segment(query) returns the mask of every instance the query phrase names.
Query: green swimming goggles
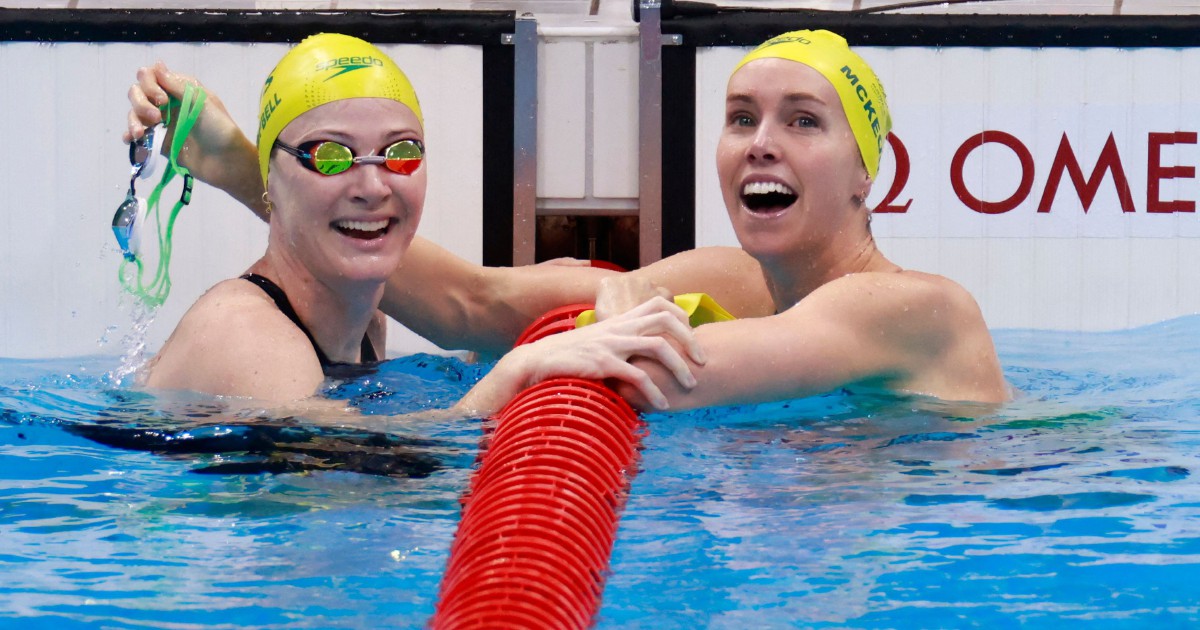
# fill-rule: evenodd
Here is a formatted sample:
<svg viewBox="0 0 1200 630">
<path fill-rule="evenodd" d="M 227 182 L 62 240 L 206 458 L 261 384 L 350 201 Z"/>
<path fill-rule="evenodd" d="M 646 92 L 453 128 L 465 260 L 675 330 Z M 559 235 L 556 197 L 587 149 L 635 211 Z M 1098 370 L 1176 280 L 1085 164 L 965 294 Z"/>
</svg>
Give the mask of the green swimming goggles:
<svg viewBox="0 0 1200 630">
<path fill-rule="evenodd" d="M 142 138 L 131 143 L 129 154 L 131 168 L 129 190 L 112 218 L 112 229 L 123 256 L 118 276 L 123 287 L 149 307 L 159 307 L 168 296 L 171 286 L 169 271 L 174 224 L 182 208 L 190 203 L 193 181 L 190 171 L 179 163 L 180 152 L 202 111 L 206 98 L 206 92 L 198 86 L 187 84 L 182 99 L 170 97 L 168 105 L 162 106 L 165 127 L 170 127 L 172 111 L 177 116 L 175 128 L 166 154 L 167 160 L 161 179 L 147 200 L 138 197 L 135 189 L 136 179 L 147 178 L 152 174 L 166 131 L 150 128 Z M 182 176 L 183 186 L 179 201 L 168 211 L 160 208 L 160 201 L 167 185 L 176 176 Z M 146 260 L 142 251 L 146 233 L 157 238 L 157 260 L 152 264 Z"/>
<path fill-rule="evenodd" d="M 377 155 L 355 156 L 350 148 L 337 142 L 326 140 L 316 140 L 305 142 L 297 146 L 291 146 L 278 140 L 274 141 L 274 146 L 296 157 L 305 168 L 324 175 L 331 176 L 345 172 L 357 164 L 373 164 L 382 165 L 391 171 L 403 175 L 410 175 L 420 167 L 424 154 L 424 148 L 420 141 L 413 139 L 407 139 L 390 144 Z"/>
</svg>

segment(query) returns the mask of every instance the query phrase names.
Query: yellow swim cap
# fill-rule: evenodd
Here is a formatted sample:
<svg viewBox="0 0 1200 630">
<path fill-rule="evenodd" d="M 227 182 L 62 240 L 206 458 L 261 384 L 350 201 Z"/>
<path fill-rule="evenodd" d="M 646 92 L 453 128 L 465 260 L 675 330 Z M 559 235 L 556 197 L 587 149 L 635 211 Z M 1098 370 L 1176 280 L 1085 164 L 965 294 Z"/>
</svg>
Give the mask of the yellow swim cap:
<svg viewBox="0 0 1200 630">
<path fill-rule="evenodd" d="M 886 101 L 884 88 L 869 65 L 849 48 L 844 38 L 826 30 L 800 30 L 783 34 L 768 40 L 746 55 L 735 68 L 735 72 L 749 62 L 763 58 L 781 58 L 804 64 L 818 71 L 835 87 L 852 130 L 856 138 L 864 164 L 870 177 L 875 179 L 884 142 L 891 128 L 891 120 Z"/>
<path fill-rule="evenodd" d="M 323 104 L 348 98 L 371 97 L 391 99 L 408 106 L 423 124 L 422 115 L 416 94 L 409 80 L 394 62 L 375 46 L 358 38 L 339 34 L 323 33 L 308 37 L 286 54 L 266 79 L 260 102 L 259 128 L 257 141 L 261 174 L 265 185 L 268 174 L 271 149 L 280 132 L 298 116 Z"/>
</svg>

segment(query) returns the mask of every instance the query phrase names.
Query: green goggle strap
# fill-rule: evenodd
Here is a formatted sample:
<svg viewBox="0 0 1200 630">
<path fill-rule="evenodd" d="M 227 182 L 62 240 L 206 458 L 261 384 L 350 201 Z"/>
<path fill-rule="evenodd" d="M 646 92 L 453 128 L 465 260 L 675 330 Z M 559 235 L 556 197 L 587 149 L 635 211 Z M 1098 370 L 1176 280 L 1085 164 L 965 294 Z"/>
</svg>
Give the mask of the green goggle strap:
<svg viewBox="0 0 1200 630">
<path fill-rule="evenodd" d="M 131 273 L 127 266 L 131 263 L 127 260 L 122 262 L 119 275 L 122 286 L 148 306 L 157 307 L 165 302 L 171 287 L 169 272 L 174 224 L 179 213 L 190 202 L 193 180 L 188 169 L 178 163 L 179 154 L 202 111 L 206 98 L 206 93 L 201 87 L 187 84 L 181 101 L 172 97 L 164 111 L 164 125 L 170 126 L 170 111 L 177 106 L 179 111 L 177 124 L 168 153 L 168 163 L 160 180 L 147 200 L 150 209 L 148 213 L 154 216 L 159 248 L 157 266 L 153 280 L 148 285 L 143 281 L 144 267 L 140 256 L 135 257 L 132 262 L 136 267 L 136 273 Z M 183 177 L 183 191 L 179 201 L 175 203 L 164 224 L 160 210 L 160 199 L 165 188 L 177 173 Z"/>
</svg>

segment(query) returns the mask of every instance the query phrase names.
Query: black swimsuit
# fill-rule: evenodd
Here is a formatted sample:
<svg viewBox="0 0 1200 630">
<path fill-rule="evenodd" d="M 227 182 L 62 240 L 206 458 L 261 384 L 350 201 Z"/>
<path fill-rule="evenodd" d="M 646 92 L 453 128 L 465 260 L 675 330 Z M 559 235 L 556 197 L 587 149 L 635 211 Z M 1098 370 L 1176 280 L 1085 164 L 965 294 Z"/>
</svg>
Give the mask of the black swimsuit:
<svg viewBox="0 0 1200 630">
<path fill-rule="evenodd" d="M 273 299 L 280 311 L 288 317 L 308 338 L 311 342 L 323 371 L 328 374 L 331 368 L 337 368 L 354 364 L 350 364 L 331 361 L 318 344 L 314 337 L 302 322 L 282 289 L 272 281 L 258 274 L 249 273 L 240 277 L 255 284 Z M 365 333 L 361 343 L 361 363 L 373 363 L 379 360 L 374 347 Z"/>
</svg>

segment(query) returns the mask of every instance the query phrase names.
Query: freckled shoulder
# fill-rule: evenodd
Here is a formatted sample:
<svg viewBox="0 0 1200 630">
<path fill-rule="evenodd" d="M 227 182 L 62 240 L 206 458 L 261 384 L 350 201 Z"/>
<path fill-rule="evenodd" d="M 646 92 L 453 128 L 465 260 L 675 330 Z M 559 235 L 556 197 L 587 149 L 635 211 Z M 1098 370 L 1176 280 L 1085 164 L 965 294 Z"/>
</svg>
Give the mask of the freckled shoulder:
<svg viewBox="0 0 1200 630">
<path fill-rule="evenodd" d="M 851 274 L 828 282 L 781 316 L 806 334 L 833 341 L 833 345 L 846 351 L 826 358 L 829 364 L 850 365 L 845 374 L 856 375 L 853 380 L 890 390 L 931 395 L 948 400 L 1001 401 L 1008 395 L 991 337 L 978 304 L 965 288 L 946 277 L 914 271 Z"/>
<path fill-rule="evenodd" d="M 875 272 L 851 274 L 827 283 L 809 295 L 794 308 L 803 311 L 815 311 L 825 317 L 839 320 L 845 325 L 867 327 L 879 331 L 888 331 L 895 341 L 904 345 L 916 343 L 934 353 L 942 343 L 952 343 L 966 332 L 970 336 L 988 333 L 980 308 L 971 294 L 962 286 L 946 277 L 917 271 Z"/>
<path fill-rule="evenodd" d="M 245 334 L 269 334 L 274 329 L 280 329 L 281 333 L 293 330 L 307 345 L 307 338 L 278 308 L 270 297 L 252 283 L 239 279 L 232 279 L 218 283 L 205 292 L 186 313 L 180 323 L 179 328 L 190 328 L 189 332 L 204 332 L 209 335 L 218 334 L 240 335 Z M 284 340 L 291 335 L 282 334 Z"/>
<path fill-rule="evenodd" d="M 965 287 L 944 276 L 917 271 L 905 271 L 895 274 L 883 274 L 897 276 L 895 280 L 906 302 L 914 308 L 936 322 L 940 320 L 950 320 L 960 323 L 983 324 L 982 313 L 974 297 Z"/>
<path fill-rule="evenodd" d="M 266 400 L 293 400 L 310 396 L 324 376 L 306 335 L 280 311 L 269 297 L 254 285 L 243 280 L 227 280 L 212 287 L 186 313 L 158 355 L 147 382 L 150 387 L 193 390 L 226 395 L 249 396 Z"/>
<path fill-rule="evenodd" d="M 901 308 L 901 313 L 905 310 L 944 309 L 978 311 L 978 307 L 972 295 L 962 286 L 950 279 L 943 276 L 917 271 L 906 270 L 897 272 L 871 272 L 850 274 L 828 283 L 814 291 L 812 295 L 825 294 L 859 298 L 866 294 L 879 301 L 881 305 Z"/>
</svg>

